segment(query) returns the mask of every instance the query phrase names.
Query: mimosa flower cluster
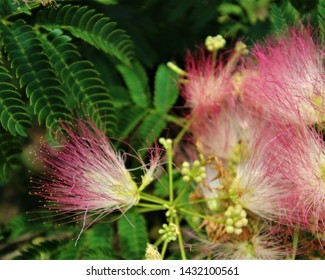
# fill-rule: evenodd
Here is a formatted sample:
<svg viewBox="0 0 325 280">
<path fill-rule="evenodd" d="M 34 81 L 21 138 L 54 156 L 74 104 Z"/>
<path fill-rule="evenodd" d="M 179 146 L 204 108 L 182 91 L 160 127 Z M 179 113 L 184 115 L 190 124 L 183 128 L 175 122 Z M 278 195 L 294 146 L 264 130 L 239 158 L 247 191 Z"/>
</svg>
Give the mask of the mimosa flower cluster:
<svg viewBox="0 0 325 280">
<path fill-rule="evenodd" d="M 180 75 L 181 92 L 190 111 L 187 121 L 179 135 L 183 136 L 187 131 L 195 145 L 185 145 L 190 157 L 179 164 L 173 160 L 181 137 L 170 139 L 161 138 L 154 149 L 149 149 L 150 160 L 147 164 L 140 158 L 138 169 L 144 172 L 138 181 L 125 166 L 125 154 L 118 154 L 103 132 L 88 119 L 76 119 L 74 124 L 62 123 L 63 132 L 57 134 L 57 145 L 43 144 L 38 157 L 44 168 L 44 176 L 33 186 L 33 193 L 45 199 L 44 207 L 49 208 L 56 220 L 66 217 L 84 221 L 82 231 L 99 219 L 115 211 L 124 213 L 133 206 L 140 207 L 143 212 L 165 211 L 165 220 L 157 231 L 158 239 L 154 246 L 147 245 L 146 259 L 164 259 L 169 243 L 177 241 L 182 259 L 195 254 L 194 258 L 243 259 L 277 259 L 294 258 L 305 251 L 300 240 L 308 236 L 318 240 L 320 251 L 325 243 L 325 147 L 324 139 L 325 101 L 324 49 L 318 41 L 314 39 L 310 27 L 295 26 L 277 37 L 271 37 L 248 50 L 243 42 L 237 42 L 231 53 L 219 54 L 226 43 L 222 36 L 208 37 L 206 41 L 206 50 L 201 49 L 198 55 L 187 54 L 185 71 L 170 62 L 169 67 Z M 169 185 L 166 189 L 166 197 L 157 197 L 147 188 L 156 178 L 163 161 L 166 165 L 166 171 Z M 190 250 L 186 253 L 183 241 L 183 232 L 190 232 L 191 239 Z M 182 176 L 184 185 L 175 189 L 174 179 L 177 174 Z"/>
<path fill-rule="evenodd" d="M 205 56 L 201 52 L 199 56 L 188 55 L 186 69 L 188 80 L 183 86 L 183 95 L 191 111 L 192 124 L 191 131 L 199 155 L 207 159 L 205 168 L 214 174 L 213 179 L 207 179 L 200 184 L 196 192 L 207 199 L 207 212 L 224 222 L 214 229 L 210 222 L 203 223 L 215 250 L 213 254 L 219 258 L 262 259 L 276 259 L 284 257 L 286 249 L 271 245 L 280 243 L 268 240 L 274 239 L 268 228 L 278 227 L 281 237 L 285 231 L 297 238 L 304 232 L 310 232 L 323 243 L 325 230 L 325 155 L 324 138 L 322 131 L 325 119 L 325 103 L 324 48 L 312 37 L 311 29 L 298 26 L 276 38 L 272 36 L 263 43 L 255 45 L 247 56 L 242 43 L 238 43 L 226 62 L 221 58 L 217 60 L 210 44 L 207 48 L 211 53 Z M 244 222 L 238 219 L 233 221 L 229 209 L 242 209 Z M 212 204 L 211 197 L 215 198 L 214 208 L 208 206 Z M 287 252 L 297 249 L 297 244 Z M 267 226 L 271 222 L 272 227 Z"/>
<path fill-rule="evenodd" d="M 59 219 L 73 218 L 76 219 L 83 219 L 85 224 L 92 224 L 93 220 L 85 221 L 92 216 L 97 220 L 113 212 L 118 211 L 123 213 L 131 207 L 137 204 L 139 200 L 139 189 L 131 174 L 126 168 L 124 162 L 126 155 L 121 155 L 117 153 L 103 132 L 94 125 L 91 121 L 76 119 L 75 124 L 62 123 L 63 130 L 65 131 L 57 135 L 58 146 L 52 147 L 45 143 L 41 147 L 38 157 L 40 162 L 43 164 L 44 172 L 43 177 L 33 189 L 33 194 L 43 197 L 46 203 L 44 206 L 57 213 L 53 215 Z M 159 165 L 159 155 L 158 151 L 152 151 L 152 155 L 149 168 L 140 160 L 144 173 L 140 188 L 145 188 L 153 179 L 154 174 Z"/>
</svg>

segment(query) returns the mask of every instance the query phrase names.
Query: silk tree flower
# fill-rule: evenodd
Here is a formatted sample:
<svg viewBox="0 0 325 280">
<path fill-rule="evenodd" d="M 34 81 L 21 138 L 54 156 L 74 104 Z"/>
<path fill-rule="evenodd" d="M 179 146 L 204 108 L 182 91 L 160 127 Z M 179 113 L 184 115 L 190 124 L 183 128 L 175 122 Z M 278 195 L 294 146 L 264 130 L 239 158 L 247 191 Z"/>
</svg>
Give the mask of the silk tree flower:
<svg viewBox="0 0 325 280">
<path fill-rule="evenodd" d="M 300 26 L 289 30 L 287 35 L 283 33 L 279 38 L 270 38 L 266 40 L 265 45 L 259 44 L 254 47 L 252 51 L 251 63 L 247 63 L 247 69 L 251 73 L 250 77 L 246 77 L 243 83 L 243 87 L 245 91 L 245 98 L 260 110 L 264 111 L 264 117 L 271 118 L 276 118 L 286 123 L 293 123 L 300 124 L 302 119 L 305 124 L 309 124 L 318 123 L 324 121 L 324 113 L 325 103 L 324 99 L 325 87 L 325 81 L 323 61 L 324 57 L 324 48 L 315 42 L 314 43 L 310 29 L 304 29 Z"/>
<path fill-rule="evenodd" d="M 236 177 L 229 191 L 242 207 L 249 210 L 257 215 L 281 224 L 296 226 L 315 232 L 325 232 L 325 178 L 324 174 L 325 158 L 325 148 L 322 136 L 307 127 L 277 123 L 260 130 L 254 140 L 246 158 L 239 164 Z"/>
<path fill-rule="evenodd" d="M 290 198 L 292 206 L 292 211 L 288 211 L 285 218 L 300 226 L 315 233 L 325 233 L 325 144 L 322 135 L 318 133 L 314 130 L 306 127 L 294 130 L 289 129 L 286 125 L 278 135 L 278 145 L 273 147 L 275 153 L 281 155 L 282 166 L 280 170 L 283 178 L 295 185 L 294 192 L 290 193 Z"/>
<path fill-rule="evenodd" d="M 294 183 L 284 177 L 281 171 L 285 163 L 280 160 L 290 161 L 290 158 L 279 158 L 280 150 L 275 148 L 281 146 L 277 134 L 276 128 L 272 128 L 269 124 L 256 128 L 251 142 L 248 146 L 244 156 L 242 156 L 237 167 L 236 175 L 229 189 L 229 192 L 233 200 L 244 208 L 263 218 L 277 222 L 281 222 L 288 212 L 292 210 L 295 204 L 291 197 L 295 195 L 296 188 Z"/>
<path fill-rule="evenodd" d="M 182 93 L 186 101 L 186 104 L 191 108 L 193 115 L 197 116 L 197 118 L 201 118 L 207 116 L 211 113 L 216 112 L 225 104 L 233 104 L 234 98 L 231 93 L 232 89 L 231 80 L 231 74 L 228 68 L 220 62 L 215 61 L 212 54 L 206 56 L 203 50 L 201 50 L 201 55 L 195 56 L 188 54 L 186 58 L 186 71 L 188 74 L 188 80 L 183 86 Z"/>
<path fill-rule="evenodd" d="M 253 119 L 251 119 L 249 115 L 245 114 L 242 106 L 237 101 L 235 106 L 230 106 L 226 105 L 217 112 L 215 112 L 208 117 L 204 118 L 197 117 L 192 124 L 191 131 L 194 137 L 200 144 L 202 148 L 202 152 L 207 158 L 210 156 L 214 156 L 220 159 L 225 163 L 235 157 L 236 147 L 241 141 L 250 141 L 251 135 L 250 129 L 254 123 Z"/>
<path fill-rule="evenodd" d="M 215 242 L 211 242 L 209 239 L 195 237 L 193 233 L 186 233 L 196 241 L 194 245 L 190 244 L 191 251 L 197 251 L 200 259 L 208 258 L 218 260 L 278 260 L 285 259 L 289 252 L 288 248 L 284 245 L 282 233 L 274 234 L 272 229 L 265 223 L 259 223 L 254 225 L 254 232 L 250 232 L 248 228 L 246 228 L 242 235 L 234 237 L 231 235 L 225 235 L 219 240 Z"/>
<path fill-rule="evenodd" d="M 66 216 L 78 219 L 85 219 L 90 216 L 95 215 L 96 220 L 114 211 L 119 211 L 124 212 L 137 203 L 139 199 L 139 190 L 131 175 L 124 165 L 124 155 L 117 154 L 103 132 L 97 128 L 89 121 L 76 120 L 75 126 L 62 124 L 65 133 L 59 134 L 58 137 L 59 146 L 55 147 L 51 147 L 47 144 L 43 144 L 40 150 L 39 159 L 44 166 L 44 173 L 43 177 L 34 188 L 33 194 L 43 197 L 47 203 L 44 206 L 55 212 L 53 216 L 60 219 Z M 146 184 L 149 179 L 146 172 L 153 174 L 152 168 L 144 166 Z M 157 167 L 156 162 L 151 162 L 151 165 Z M 155 161 L 159 158 L 155 157 Z M 83 214 L 83 218 L 79 216 Z"/>
<path fill-rule="evenodd" d="M 229 57 L 227 63 L 222 62 L 222 57 L 215 61 L 212 54 L 205 56 L 202 50 L 199 56 L 193 56 L 188 53 L 186 70 L 188 79 L 183 85 L 182 93 L 186 101 L 187 106 L 191 109 L 192 120 L 191 131 L 196 141 L 198 141 L 202 147 L 205 156 L 215 156 L 225 161 L 229 158 L 233 156 L 234 148 L 242 138 L 244 132 L 247 132 L 247 122 L 242 111 L 242 107 L 238 102 L 238 84 L 241 76 L 237 72 L 237 66 L 242 54 L 244 44 L 238 42 L 233 52 Z"/>
</svg>

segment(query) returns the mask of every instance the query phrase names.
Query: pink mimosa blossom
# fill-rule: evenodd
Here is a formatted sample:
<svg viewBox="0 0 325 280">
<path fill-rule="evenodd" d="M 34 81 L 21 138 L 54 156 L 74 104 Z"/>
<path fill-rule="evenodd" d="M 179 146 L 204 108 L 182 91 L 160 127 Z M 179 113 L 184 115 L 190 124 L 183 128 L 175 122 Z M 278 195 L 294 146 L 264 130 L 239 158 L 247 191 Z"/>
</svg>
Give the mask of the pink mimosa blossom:
<svg viewBox="0 0 325 280">
<path fill-rule="evenodd" d="M 250 233 L 247 229 L 245 233 L 238 238 L 234 238 L 230 239 L 226 237 L 220 239 L 220 241 L 212 242 L 206 239 L 194 237 L 193 238 L 198 240 L 195 245 L 190 246 L 199 252 L 199 257 L 202 259 L 206 257 L 217 260 L 278 260 L 285 259 L 289 252 L 288 248 L 283 243 L 283 234 L 272 234 L 267 224 L 258 224 L 258 229 L 256 228 L 254 233 Z"/>
<path fill-rule="evenodd" d="M 118 155 L 102 131 L 97 128 L 89 121 L 76 120 L 74 127 L 63 123 L 63 127 L 66 133 L 58 135 L 60 145 L 56 147 L 51 147 L 47 144 L 43 144 L 40 150 L 39 158 L 44 166 L 44 174 L 38 185 L 34 187 L 34 194 L 45 198 L 46 202 L 45 206 L 56 212 L 53 216 L 59 219 L 66 216 L 81 219 L 79 215 L 83 213 L 85 218 L 91 215 L 96 215 L 97 219 L 114 211 L 125 211 L 137 203 L 139 199 L 139 194 L 137 185 L 133 180 L 130 173 L 125 167 L 123 156 Z M 147 182 L 150 179 L 146 173 L 154 174 L 152 168 L 143 166 Z M 158 166 L 155 162 L 151 162 L 151 166 Z M 152 160 L 157 162 L 157 156 Z"/>
<path fill-rule="evenodd" d="M 239 165 L 235 185 L 237 188 L 239 196 L 238 200 L 243 207 L 262 217 L 275 221 L 279 223 L 293 226 L 297 225 L 302 228 L 316 232 L 324 232 L 325 228 L 325 182 L 324 178 L 325 154 L 325 146 L 321 135 L 317 134 L 315 131 L 303 126 L 277 124 L 274 128 L 270 126 L 261 131 L 261 135 L 253 142 L 253 147 L 248 154 L 248 158 Z"/>
<path fill-rule="evenodd" d="M 191 108 L 191 112 L 193 119 L 191 130 L 195 139 L 198 140 L 204 149 L 204 153 L 209 156 L 216 156 L 224 160 L 232 156 L 234 151 L 234 147 L 240 141 L 247 124 L 241 113 L 242 109 L 237 101 L 238 88 L 237 86 L 238 78 L 235 74 L 240 55 L 235 52 L 230 57 L 227 64 L 220 62 L 214 61 L 212 55 L 206 56 L 201 53 L 201 56 L 195 57 L 188 55 L 187 60 L 187 66 L 188 80 L 184 83 L 183 90 L 183 94 L 187 105 Z"/>
<path fill-rule="evenodd" d="M 234 193 L 237 198 L 235 198 L 242 207 L 249 210 L 259 216 L 272 221 L 278 222 L 282 221 L 283 217 L 295 206 L 295 202 L 291 200 L 296 191 L 294 183 L 286 179 L 281 172 L 285 163 L 291 159 L 281 157 L 278 147 L 282 145 L 280 144 L 276 128 L 269 125 L 264 125 L 255 129 L 252 140 L 238 164 L 236 176 L 230 188 L 230 192 Z"/>
<path fill-rule="evenodd" d="M 310 124 L 322 122 L 324 118 L 325 99 L 324 95 L 325 89 L 325 79 L 323 62 L 324 56 L 324 48 L 313 41 L 310 29 L 306 29 L 302 30 L 302 27 L 289 29 L 288 35 L 284 34 L 278 38 L 269 38 L 264 45 L 256 45 L 252 51 L 252 62 L 248 67 L 252 75 L 244 80 L 245 97 L 259 109 L 264 111 L 266 117 L 271 118 L 276 118 L 286 123 L 300 123 L 301 118 L 305 124 Z"/>
<path fill-rule="evenodd" d="M 278 153 L 283 163 L 280 170 L 283 178 L 295 185 L 295 191 L 290 194 L 292 206 L 292 210 L 287 212 L 287 219 L 300 226 L 306 229 L 315 232 L 325 232 L 325 144 L 323 140 L 323 136 L 311 129 L 306 127 L 292 131 L 287 128 L 283 129 L 281 133 L 278 137 L 278 145 L 274 148 L 274 152 Z"/>
<path fill-rule="evenodd" d="M 193 114 L 199 118 L 214 112 L 216 112 L 225 104 L 231 104 L 235 101 L 232 95 L 231 74 L 228 68 L 220 62 L 216 62 L 213 58 L 212 54 L 206 57 L 202 50 L 201 55 L 195 57 L 189 54 L 186 59 L 187 64 L 186 69 L 188 76 L 188 80 L 185 84 L 182 92 L 187 104 L 191 109 Z"/>
<path fill-rule="evenodd" d="M 228 106 L 226 105 L 217 112 L 205 118 L 198 118 L 193 121 L 192 128 L 193 137 L 200 142 L 203 148 L 203 151 L 206 156 L 215 156 L 224 161 L 228 160 L 234 156 L 236 145 L 242 140 L 247 140 L 250 136 L 249 129 L 251 121 L 243 114 L 241 105 L 237 104 L 236 106 Z"/>
</svg>

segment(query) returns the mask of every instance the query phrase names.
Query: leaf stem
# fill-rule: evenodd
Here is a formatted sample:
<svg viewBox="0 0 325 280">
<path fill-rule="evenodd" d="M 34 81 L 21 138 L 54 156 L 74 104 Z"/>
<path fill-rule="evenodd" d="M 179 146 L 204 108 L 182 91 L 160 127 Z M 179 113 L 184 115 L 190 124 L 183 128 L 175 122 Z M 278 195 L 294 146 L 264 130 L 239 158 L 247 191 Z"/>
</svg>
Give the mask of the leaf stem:
<svg viewBox="0 0 325 280">
<path fill-rule="evenodd" d="M 180 249 L 182 260 L 187 260 L 186 255 L 184 247 L 182 235 L 180 226 L 179 219 L 177 215 L 175 215 L 175 222 L 179 232 L 178 234 L 178 238 Z"/>
<path fill-rule="evenodd" d="M 140 200 L 144 200 L 148 201 L 162 205 L 169 205 L 169 202 L 168 201 L 152 195 L 145 193 L 141 193 L 140 196 Z"/>
<path fill-rule="evenodd" d="M 161 259 L 164 259 L 164 256 L 166 252 L 167 246 L 169 242 L 166 240 L 165 240 L 163 244 L 163 245 L 160 255 L 161 253 Z"/>
<path fill-rule="evenodd" d="M 190 211 L 187 210 L 183 208 L 179 208 L 178 210 L 183 213 L 186 214 L 198 217 L 206 220 L 210 220 L 216 222 L 220 224 L 224 224 L 224 221 L 220 219 L 216 219 L 212 217 L 203 215 L 201 214 Z"/>
<path fill-rule="evenodd" d="M 189 129 L 193 122 L 195 118 L 194 115 L 187 121 L 187 122 L 183 127 L 182 129 L 173 141 L 173 145 L 174 149 L 181 140 L 185 134 Z"/>
</svg>

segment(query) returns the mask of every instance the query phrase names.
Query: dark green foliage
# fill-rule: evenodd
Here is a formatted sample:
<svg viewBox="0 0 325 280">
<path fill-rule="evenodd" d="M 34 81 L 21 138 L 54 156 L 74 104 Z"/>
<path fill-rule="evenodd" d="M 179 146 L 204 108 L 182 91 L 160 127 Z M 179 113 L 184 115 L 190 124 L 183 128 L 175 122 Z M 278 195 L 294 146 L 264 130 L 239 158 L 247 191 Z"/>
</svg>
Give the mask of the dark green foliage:
<svg viewBox="0 0 325 280">
<path fill-rule="evenodd" d="M 321 35 L 321 37 L 324 37 L 325 35 L 325 0 L 319 0 L 318 7 L 318 22 Z"/>
<path fill-rule="evenodd" d="M 83 60 L 75 45 L 71 42 L 71 38 L 67 35 L 63 35 L 61 30 L 57 29 L 49 33 L 47 37 L 48 41 L 44 37 L 42 41 L 47 55 L 57 75 L 63 83 L 67 96 L 66 100 L 67 106 L 73 109 L 77 108 L 81 109 L 84 114 L 89 115 L 96 125 L 104 130 L 107 134 L 111 135 L 114 131 L 115 124 L 114 111 L 108 90 L 104 86 L 99 74 L 94 68 L 92 63 L 87 60 Z"/>
<path fill-rule="evenodd" d="M 21 151 L 22 146 L 18 138 L 14 136 L 0 128 L 0 183 L 1 181 L 5 181 L 7 180 L 10 173 L 10 170 L 15 166 L 19 165 L 19 154 Z"/>
<path fill-rule="evenodd" d="M 48 28 L 60 28 L 68 30 L 72 34 L 99 49 L 117 58 L 125 63 L 129 63 L 130 59 L 132 56 L 132 43 L 130 39 L 123 30 L 116 28 L 116 23 L 111 21 L 101 13 L 97 13 L 94 9 L 90 9 L 86 6 L 70 5 L 63 5 L 56 9 L 44 9 L 37 14 L 37 23 Z"/>
<path fill-rule="evenodd" d="M 169 69 L 164 65 L 160 65 L 156 73 L 155 80 L 154 104 L 157 111 L 162 112 L 168 112 L 170 108 L 174 105 L 178 97 L 179 93 L 177 83 L 178 78 L 176 74 Z"/>
<path fill-rule="evenodd" d="M 130 67 L 123 65 L 118 65 L 117 68 L 122 75 L 130 93 L 132 99 L 135 104 L 136 105 L 141 108 L 147 108 L 150 102 L 148 90 L 148 78 L 143 67 L 137 61 Z"/>
<path fill-rule="evenodd" d="M 14 258 L 14 259 L 19 260 L 48 260 L 52 259 L 56 252 L 59 252 L 61 249 L 62 241 L 54 240 L 48 240 L 34 244 L 30 246 L 21 253 L 21 254 Z"/>
<path fill-rule="evenodd" d="M 153 143 L 155 139 L 157 139 L 162 131 L 166 126 L 166 122 L 163 117 L 165 115 L 159 112 L 149 112 L 144 118 L 142 122 L 139 126 L 137 130 L 137 132 L 131 143 L 134 146 L 136 146 L 140 139 L 142 145 L 147 147 Z"/>
<path fill-rule="evenodd" d="M 21 3 L 18 2 L 20 1 L 11 0 L 13 1 L 4 0 L 0 0 L 0 15 L 3 16 L 7 16 L 12 15 L 18 12 L 18 11 L 30 14 L 30 10 L 27 8 L 25 4 Z"/>
<path fill-rule="evenodd" d="M 2 25 L 0 27 L 3 38 L 4 50 L 7 54 L 8 59 L 19 81 L 20 88 L 26 88 L 26 94 L 29 99 L 33 112 L 37 117 L 39 124 L 46 123 L 47 127 L 55 131 L 55 126 L 58 125 L 59 120 L 65 119 L 69 112 L 65 103 L 65 93 L 60 82 L 52 69 L 48 59 L 44 52 L 37 34 L 32 27 L 22 20 L 18 20 L 10 29 L 6 26 Z"/>
<path fill-rule="evenodd" d="M 164 65 L 160 64 L 155 74 L 153 91 L 148 84 L 148 77 L 143 67 L 137 62 L 130 67 L 123 65 L 118 65 L 117 67 L 124 80 L 132 99 L 133 103 L 121 107 L 118 111 L 118 131 L 117 135 L 120 139 L 129 138 L 132 145 L 137 148 L 143 148 L 143 145 L 151 145 L 159 136 L 163 130 L 167 126 L 167 122 L 169 111 L 176 102 L 179 95 L 177 80 L 177 75 Z"/>
<path fill-rule="evenodd" d="M 284 1 L 279 7 L 277 4 L 272 4 L 271 11 L 272 18 L 273 22 L 273 29 L 276 33 L 280 33 L 289 25 L 291 25 L 295 23 L 299 18 L 299 13 L 292 4 L 288 1 Z"/>
<path fill-rule="evenodd" d="M 20 93 L 13 83 L 11 83 L 12 77 L 7 69 L 0 65 L 0 110 L 1 114 L 0 116 L 2 127 L 13 135 L 20 135 L 24 137 L 27 136 L 27 131 L 31 126 L 31 119 L 26 109 L 26 106 L 22 99 L 22 97 Z"/>
<path fill-rule="evenodd" d="M 135 211 L 128 211 L 125 215 L 121 217 L 118 223 L 119 242 L 121 250 L 121 256 L 125 259 L 144 259 L 145 255 L 145 251 L 148 240 L 146 225 L 146 223 L 143 216 L 139 214 Z"/>
<path fill-rule="evenodd" d="M 124 139 L 133 131 L 140 121 L 144 118 L 147 113 L 147 111 L 142 109 L 141 107 L 131 106 L 127 106 L 119 110 L 118 115 L 119 116 L 118 121 L 118 125 L 119 129 L 118 130 L 117 137 L 120 139 Z"/>
</svg>

